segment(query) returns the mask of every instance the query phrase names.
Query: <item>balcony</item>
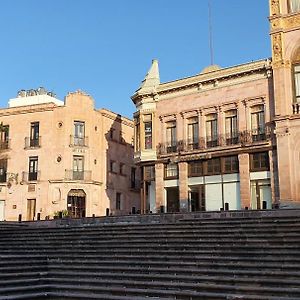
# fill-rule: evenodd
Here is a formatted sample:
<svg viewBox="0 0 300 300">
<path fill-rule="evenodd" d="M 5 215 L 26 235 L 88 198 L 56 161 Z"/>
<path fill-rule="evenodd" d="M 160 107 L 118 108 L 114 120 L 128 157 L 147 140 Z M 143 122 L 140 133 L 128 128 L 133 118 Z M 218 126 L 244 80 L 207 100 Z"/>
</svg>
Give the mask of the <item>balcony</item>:
<svg viewBox="0 0 300 300">
<path fill-rule="evenodd" d="M 300 114 L 300 103 L 295 102 L 295 103 L 292 104 L 293 110 L 293 114 Z"/>
<path fill-rule="evenodd" d="M 38 172 L 22 172 L 22 181 L 24 182 L 39 181 L 40 179 L 40 171 L 36 171 Z"/>
<path fill-rule="evenodd" d="M 41 146 L 41 136 L 40 136 L 37 138 L 25 137 L 25 149 L 29 149 L 42 147 Z"/>
<path fill-rule="evenodd" d="M 91 177 L 92 173 L 91 171 L 87 171 L 69 170 L 65 170 L 65 179 L 67 180 L 84 181 L 91 181 L 92 175 Z"/>
<path fill-rule="evenodd" d="M 0 150 L 6 150 L 10 148 L 10 139 L 5 139 L 7 140 L 0 141 Z"/>
<path fill-rule="evenodd" d="M 88 137 L 80 137 L 72 135 L 70 135 L 70 147 L 88 147 Z"/>
<path fill-rule="evenodd" d="M 269 140 L 271 136 L 271 132 L 270 128 L 265 128 L 263 129 L 256 129 L 248 131 L 237 132 L 236 134 L 227 134 L 212 136 L 207 136 L 206 138 L 200 137 L 197 142 L 189 140 L 183 140 L 175 142 L 171 145 L 168 143 L 160 143 L 157 147 L 157 155 L 165 155 L 174 153 L 185 152 L 192 152 L 194 151 L 211 149 L 217 147 L 231 147 L 235 145 L 243 146 Z"/>
</svg>

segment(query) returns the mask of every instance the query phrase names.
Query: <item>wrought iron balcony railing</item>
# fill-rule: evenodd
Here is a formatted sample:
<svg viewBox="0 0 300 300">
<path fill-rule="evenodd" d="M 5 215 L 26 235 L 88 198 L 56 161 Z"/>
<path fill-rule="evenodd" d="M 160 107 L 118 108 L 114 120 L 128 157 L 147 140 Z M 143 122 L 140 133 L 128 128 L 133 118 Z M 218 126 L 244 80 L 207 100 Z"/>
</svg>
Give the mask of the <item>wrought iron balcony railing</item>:
<svg viewBox="0 0 300 300">
<path fill-rule="evenodd" d="M 293 110 L 293 114 L 300 114 L 300 103 L 295 102 L 295 103 L 292 104 Z"/>
<path fill-rule="evenodd" d="M 70 146 L 73 147 L 88 147 L 88 137 L 84 136 L 86 137 L 80 137 L 72 135 L 70 135 Z"/>
<path fill-rule="evenodd" d="M 23 182 L 38 181 L 40 180 L 40 171 L 36 171 L 38 172 L 22 172 L 22 180 Z"/>
<path fill-rule="evenodd" d="M 175 142 L 171 143 L 160 143 L 157 147 L 157 151 L 158 155 L 164 155 L 173 153 L 184 152 L 188 152 L 198 150 L 203 150 L 212 148 L 217 147 L 230 147 L 236 145 L 241 145 L 241 146 L 258 142 L 269 140 L 271 136 L 270 130 L 260 129 L 254 129 L 249 131 L 245 131 L 239 132 L 232 134 L 226 134 L 211 136 L 204 137 L 200 137 L 197 142 L 194 140 L 182 140 Z"/>
<path fill-rule="evenodd" d="M 36 138 L 26 137 L 25 138 L 25 149 L 36 148 L 41 147 L 41 136 L 40 136 Z"/>
<path fill-rule="evenodd" d="M 73 170 L 65 170 L 65 179 L 68 180 L 73 180 L 78 181 L 76 180 L 83 181 L 90 181 L 92 177 L 92 173 L 91 171 L 81 170 L 83 171 Z"/>
<path fill-rule="evenodd" d="M 7 140 L 1 140 L 0 143 L 0 150 L 6 150 L 10 148 L 10 139 L 5 139 Z"/>
</svg>

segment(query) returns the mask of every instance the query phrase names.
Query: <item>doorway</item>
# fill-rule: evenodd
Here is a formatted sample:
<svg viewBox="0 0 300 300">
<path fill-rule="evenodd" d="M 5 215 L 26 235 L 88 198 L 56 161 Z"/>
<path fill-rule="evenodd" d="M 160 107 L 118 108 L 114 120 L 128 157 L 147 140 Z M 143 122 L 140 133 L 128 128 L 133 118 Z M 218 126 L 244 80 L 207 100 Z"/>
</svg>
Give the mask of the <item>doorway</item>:
<svg viewBox="0 0 300 300">
<path fill-rule="evenodd" d="M 272 207 L 272 200 L 271 187 L 270 180 L 268 179 L 266 180 L 257 180 L 251 181 L 251 199 L 252 209 L 271 209 Z"/>
<path fill-rule="evenodd" d="M 205 211 L 205 185 L 196 185 L 198 186 L 194 186 L 190 187 L 190 210 L 191 212 L 198 211 Z"/>
<path fill-rule="evenodd" d="M 76 190 L 77 189 L 73 189 L 69 191 L 67 201 L 67 205 L 69 216 L 72 218 L 81 218 L 86 216 L 86 195 L 84 191 L 80 189 Z"/>
<path fill-rule="evenodd" d="M 167 208 L 167 212 L 179 212 L 179 187 L 170 187 L 166 188 Z"/>
<path fill-rule="evenodd" d="M 4 208 L 5 210 L 5 202 L 4 200 L 0 200 L 0 221 L 4 221 L 5 219 Z"/>
<path fill-rule="evenodd" d="M 36 199 L 27 199 L 27 221 L 33 221 L 36 213 Z"/>
</svg>

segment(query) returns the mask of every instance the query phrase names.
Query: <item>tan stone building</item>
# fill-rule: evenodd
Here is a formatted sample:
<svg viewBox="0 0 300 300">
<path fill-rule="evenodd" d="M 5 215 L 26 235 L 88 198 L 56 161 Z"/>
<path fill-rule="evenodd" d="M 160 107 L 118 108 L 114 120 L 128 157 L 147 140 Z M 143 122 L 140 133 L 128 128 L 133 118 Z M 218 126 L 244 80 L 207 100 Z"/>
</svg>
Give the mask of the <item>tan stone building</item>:
<svg viewBox="0 0 300 300">
<path fill-rule="evenodd" d="M 272 48 L 272 59 L 262 60 L 222 69 L 217 66 L 210 66 L 197 75 L 164 83 L 160 83 L 158 63 L 155 59 L 150 69 L 140 87 L 131 98 L 138 109 L 135 114 L 135 162 L 142 167 L 143 178 L 141 207 L 143 212 L 164 210 L 169 212 L 229 209 L 254 209 L 271 208 L 275 206 L 295 206 L 300 199 L 300 144 L 300 0 L 270 0 L 270 13 Z"/>
<path fill-rule="evenodd" d="M 26 220 L 51 218 L 60 211 L 67 211 L 72 217 L 93 216 L 101 216 L 106 214 L 108 208 L 110 214 L 130 213 L 133 208 L 139 210 L 139 174 L 133 163 L 133 121 L 105 109 L 95 110 L 93 98 L 80 91 L 68 94 L 64 102 L 56 99 L 54 95 L 41 88 L 37 90 L 20 91 L 17 98 L 9 100 L 9 108 L 0 109 L 1 134 L 0 153 L 0 220 L 17 220 L 22 214 L 22 220 Z"/>
</svg>

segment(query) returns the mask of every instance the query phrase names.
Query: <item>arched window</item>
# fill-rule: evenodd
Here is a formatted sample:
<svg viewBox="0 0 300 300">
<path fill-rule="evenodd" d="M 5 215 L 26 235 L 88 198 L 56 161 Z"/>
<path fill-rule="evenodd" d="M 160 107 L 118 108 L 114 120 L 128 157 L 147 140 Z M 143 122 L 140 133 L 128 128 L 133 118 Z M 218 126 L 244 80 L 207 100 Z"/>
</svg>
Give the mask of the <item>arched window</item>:
<svg viewBox="0 0 300 300">
<path fill-rule="evenodd" d="M 296 63 L 293 68 L 294 82 L 294 88 L 295 102 L 300 103 L 300 63 Z"/>
<path fill-rule="evenodd" d="M 289 11 L 292 13 L 299 12 L 300 12 L 300 0 L 288 0 Z"/>
</svg>

